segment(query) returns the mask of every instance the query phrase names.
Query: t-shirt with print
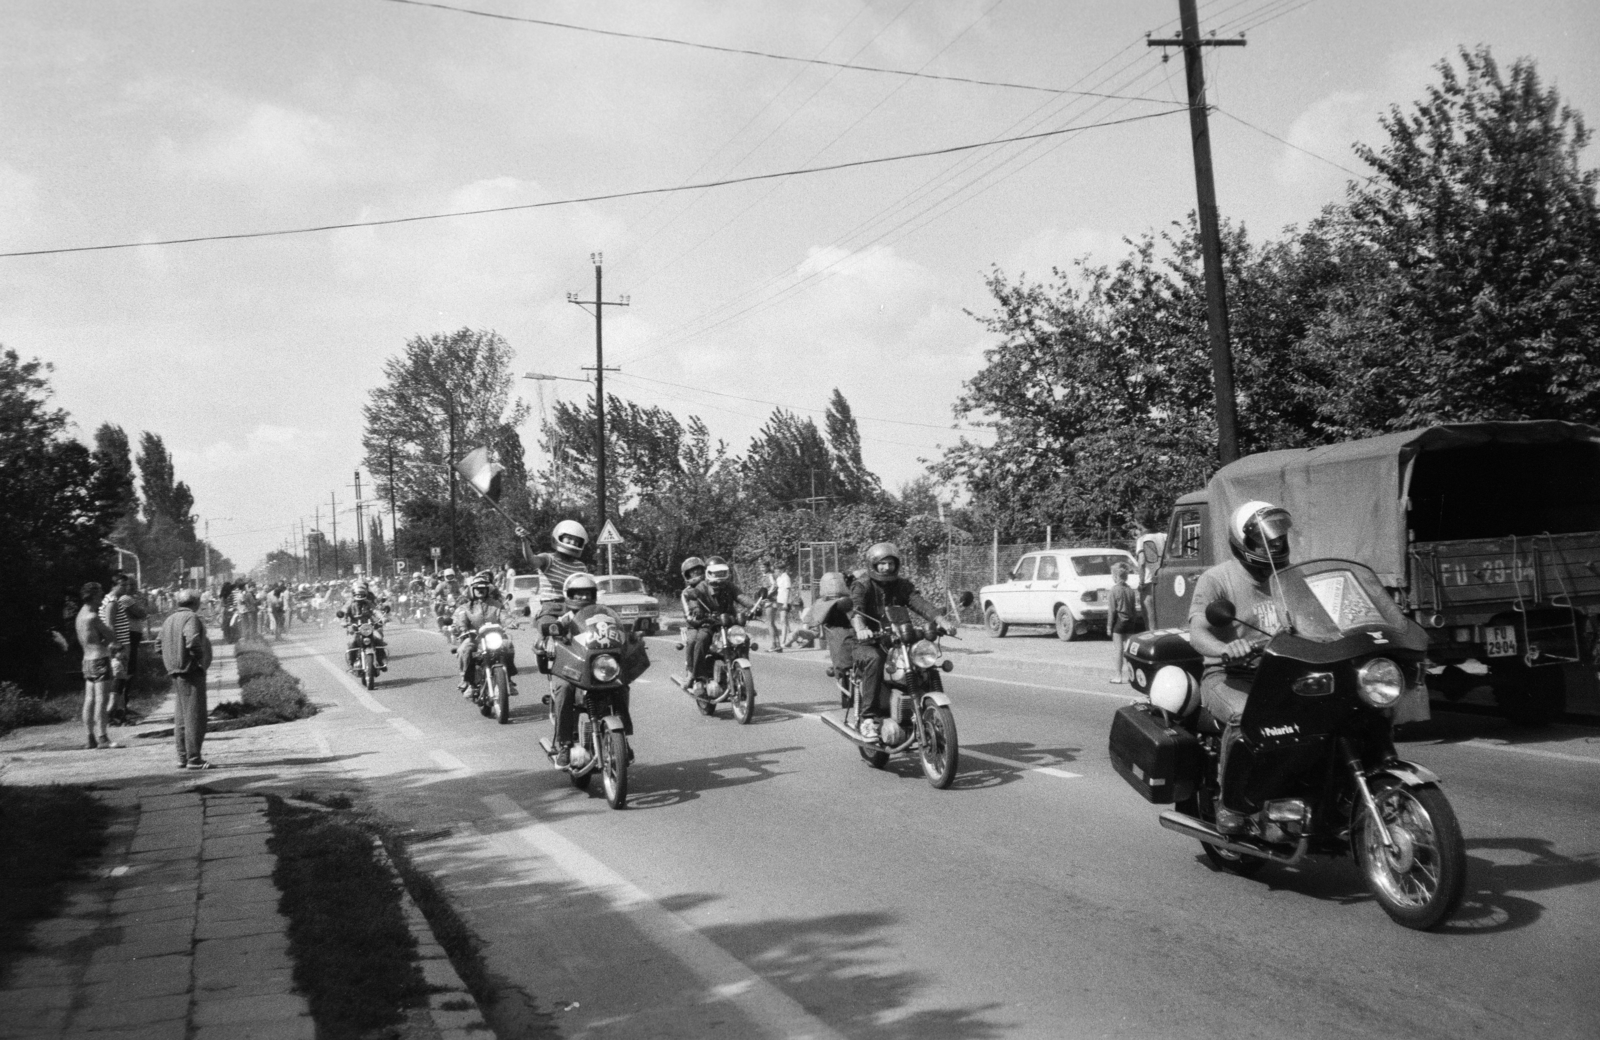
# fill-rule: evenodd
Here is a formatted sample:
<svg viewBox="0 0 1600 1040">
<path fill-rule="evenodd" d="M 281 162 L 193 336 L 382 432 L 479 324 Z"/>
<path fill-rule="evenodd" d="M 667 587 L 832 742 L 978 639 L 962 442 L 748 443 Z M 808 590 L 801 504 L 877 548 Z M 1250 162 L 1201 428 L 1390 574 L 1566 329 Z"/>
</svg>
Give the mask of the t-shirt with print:
<svg viewBox="0 0 1600 1040">
<path fill-rule="evenodd" d="M 1203 572 L 1196 584 L 1189 615 L 1191 623 L 1197 617 L 1203 620 L 1206 606 L 1220 599 L 1228 599 L 1233 603 L 1237 617 L 1250 622 L 1267 634 L 1273 634 L 1283 628 L 1282 611 L 1267 582 L 1257 582 L 1238 559 L 1230 559 Z M 1207 656 L 1205 660 L 1207 673 L 1220 668 L 1231 673 L 1254 674 L 1253 665 L 1243 663 L 1224 665 L 1220 658 Z M 1213 629 L 1224 642 L 1259 635 L 1235 621 L 1221 630 Z"/>
</svg>

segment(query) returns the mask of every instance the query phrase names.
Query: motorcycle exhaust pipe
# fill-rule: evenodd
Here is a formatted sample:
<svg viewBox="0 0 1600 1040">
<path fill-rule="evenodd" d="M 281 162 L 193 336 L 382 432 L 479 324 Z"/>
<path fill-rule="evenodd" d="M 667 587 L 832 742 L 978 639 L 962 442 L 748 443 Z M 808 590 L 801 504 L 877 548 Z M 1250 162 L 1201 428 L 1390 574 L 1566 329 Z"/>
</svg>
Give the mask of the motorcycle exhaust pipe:
<svg viewBox="0 0 1600 1040">
<path fill-rule="evenodd" d="M 892 754 L 906 750 L 915 740 L 915 733 L 909 734 L 904 742 L 896 746 L 885 745 L 875 740 L 869 740 L 843 723 L 827 715 L 818 715 L 822 722 L 854 742 L 865 747 L 877 747 Z"/>
<path fill-rule="evenodd" d="M 1166 811 L 1160 814 L 1159 822 L 1162 827 L 1228 851 L 1290 865 L 1298 864 L 1305 856 L 1310 840 L 1302 835 L 1292 854 L 1286 855 L 1255 845 L 1236 841 L 1195 818 L 1175 811 Z"/>
</svg>

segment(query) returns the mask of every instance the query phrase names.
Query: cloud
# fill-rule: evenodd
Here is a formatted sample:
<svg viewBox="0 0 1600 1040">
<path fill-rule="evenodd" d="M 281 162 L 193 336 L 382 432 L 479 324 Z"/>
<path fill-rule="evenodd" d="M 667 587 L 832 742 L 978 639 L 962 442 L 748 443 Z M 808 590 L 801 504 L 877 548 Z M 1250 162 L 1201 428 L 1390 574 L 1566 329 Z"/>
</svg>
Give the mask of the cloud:
<svg viewBox="0 0 1600 1040">
<path fill-rule="evenodd" d="M 195 141 L 182 143 L 164 137 L 158 146 L 158 158 L 168 172 L 218 180 L 317 183 L 344 179 L 346 141 L 333 125 L 315 114 L 266 102 L 249 103 L 233 100 L 210 105 L 214 128 Z"/>
<path fill-rule="evenodd" d="M 33 217 L 37 201 L 36 180 L 17 168 L 0 161 L 0 239 L 16 241 L 19 233 L 28 227 Z"/>
</svg>

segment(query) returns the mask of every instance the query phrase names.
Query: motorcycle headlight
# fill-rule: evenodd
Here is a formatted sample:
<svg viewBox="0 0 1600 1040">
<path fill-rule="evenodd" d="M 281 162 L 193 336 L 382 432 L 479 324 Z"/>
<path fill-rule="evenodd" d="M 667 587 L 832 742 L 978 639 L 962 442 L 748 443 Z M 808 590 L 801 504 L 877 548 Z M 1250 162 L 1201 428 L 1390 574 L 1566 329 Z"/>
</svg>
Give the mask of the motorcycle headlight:
<svg viewBox="0 0 1600 1040">
<path fill-rule="evenodd" d="M 728 629 L 727 636 L 728 642 L 735 646 L 747 644 L 749 640 L 748 632 L 742 627 L 736 626 Z"/>
<path fill-rule="evenodd" d="M 615 680 L 620 674 L 621 669 L 618 660 L 611 654 L 599 654 L 593 660 L 591 665 L 593 677 L 600 682 L 609 682 Z"/>
<path fill-rule="evenodd" d="M 504 638 L 501 632 L 495 631 L 491 631 L 484 634 L 482 642 L 483 648 L 487 651 L 497 651 L 504 645 Z"/>
<path fill-rule="evenodd" d="M 366 636 L 371 636 L 374 630 L 372 625 L 365 623 L 361 625 L 359 630 L 361 635 Z"/>
<path fill-rule="evenodd" d="M 920 669 L 926 669 L 938 667 L 943 655 L 936 646 L 927 640 L 923 640 L 914 645 L 910 653 L 912 665 Z"/>
<path fill-rule="evenodd" d="M 1382 708 L 1393 705 L 1405 690 L 1405 681 L 1403 672 L 1395 662 L 1386 658 L 1375 658 L 1360 667 L 1357 674 L 1358 682 L 1358 694 L 1363 701 L 1373 707 Z"/>
</svg>

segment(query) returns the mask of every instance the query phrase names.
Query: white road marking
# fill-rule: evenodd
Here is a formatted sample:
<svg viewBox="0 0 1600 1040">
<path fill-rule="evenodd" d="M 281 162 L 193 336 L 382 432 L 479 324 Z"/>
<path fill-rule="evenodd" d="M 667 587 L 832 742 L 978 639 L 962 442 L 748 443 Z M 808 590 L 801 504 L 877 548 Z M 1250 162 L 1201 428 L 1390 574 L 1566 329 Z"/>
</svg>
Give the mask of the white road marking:
<svg viewBox="0 0 1600 1040">
<path fill-rule="evenodd" d="M 1529 755 L 1595 766 L 1600 766 L 1600 758 L 1581 756 L 1535 748 L 1496 743 L 1481 739 L 1471 739 L 1466 741 L 1456 742 L 1454 746 L 1467 747 Z M 1453 746 L 1447 742 L 1428 746 L 1443 747 Z"/>
<path fill-rule="evenodd" d="M 317 730 L 314 734 L 314 739 L 322 756 L 326 758 L 333 757 L 333 752 L 331 746 L 325 733 Z"/>
<path fill-rule="evenodd" d="M 994 678 L 961 672 L 960 679 L 1060 692 L 1081 694 L 1119 700 L 1128 703 L 1134 703 L 1144 699 L 1136 693 L 1098 690 L 1090 690 L 1072 687 L 1053 686 L 1044 684 Z"/>
<path fill-rule="evenodd" d="M 414 739 L 421 740 L 425 739 L 425 732 L 404 718 L 397 716 L 384 720 L 389 724 L 405 735 Z"/>
<path fill-rule="evenodd" d="M 441 749 L 429 752 L 430 757 L 443 768 L 448 771 L 471 772 L 470 767 L 455 756 Z"/>
<path fill-rule="evenodd" d="M 331 662 L 318 651 L 311 647 L 290 637 L 286 642 L 303 650 L 314 660 L 343 684 L 364 707 L 377 714 L 390 714 L 390 709 L 376 700 L 365 689 L 347 670 Z"/>
<path fill-rule="evenodd" d="M 547 825 L 533 822 L 533 817 L 504 793 L 481 799 L 498 817 L 514 826 L 513 834 L 568 875 L 572 882 L 607 900 L 614 910 L 630 914 L 630 920 L 640 931 L 702 980 L 710 992 L 734 1005 L 769 1035 L 794 1040 L 844 1040 L 843 1036 L 806 1011 L 798 1002 L 770 983 L 646 893 Z"/>
</svg>

